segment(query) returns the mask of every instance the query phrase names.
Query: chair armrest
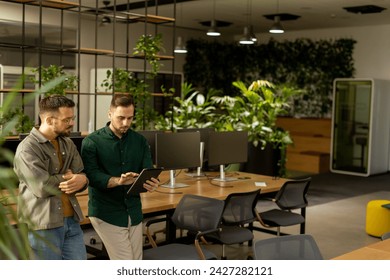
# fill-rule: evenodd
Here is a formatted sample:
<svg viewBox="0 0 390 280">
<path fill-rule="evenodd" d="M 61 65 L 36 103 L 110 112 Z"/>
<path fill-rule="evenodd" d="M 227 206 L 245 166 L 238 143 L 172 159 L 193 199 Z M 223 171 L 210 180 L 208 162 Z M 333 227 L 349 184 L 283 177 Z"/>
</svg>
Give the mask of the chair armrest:
<svg viewBox="0 0 390 280">
<path fill-rule="evenodd" d="M 195 239 L 199 240 L 199 238 L 208 234 L 209 234 L 221 231 L 221 228 L 218 228 L 214 229 L 205 231 L 199 232 L 196 234 Z"/>
<path fill-rule="evenodd" d="M 156 242 L 152 236 L 153 235 L 150 230 L 150 226 L 157 223 L 163 222 L 168 220 L 167 216 L 162 218 L 159 218 L 150 220 L 145 223 L 145 226 L 146 236 L 150 243 L 153 248 L 156 248 L 157 246 Z"/>
<path fill-rule="evenodd" d="M 205 256 L 201 248 L 199 241 L 204 235 L 209 234 L 216 232 L 221 231 L 221 228 L 216 228 L 218 229 L 215 229 L 199 232 L 196 234 L 194 243 L 195 247 L 200 259 L 203 260 L 205 260 Z"/>
<path fill-rule="evenodd" d="M 160 218 L 149 220 L 145 223 L 145 226 L 148 227 L 153 224 L 161 222 L 168 220 L 168 218 L 166 217 L 162 217 L 164 218 Z"/>
</svg>

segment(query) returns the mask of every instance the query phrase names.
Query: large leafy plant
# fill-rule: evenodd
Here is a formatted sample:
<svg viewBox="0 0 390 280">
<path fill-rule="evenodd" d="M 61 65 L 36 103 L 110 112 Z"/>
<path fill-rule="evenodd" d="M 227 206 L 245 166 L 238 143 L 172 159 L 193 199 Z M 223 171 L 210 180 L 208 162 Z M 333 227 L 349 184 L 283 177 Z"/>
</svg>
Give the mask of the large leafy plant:
<svg viewBox="0 0 390 280">
<path fill-rule="evenodd" d="M 287 87 L 277 87 L 269 81 L 261 80 L 253 81 L 248 88 L 243 82 L 239 81 L 234 82 L 233 85 L 238 88 L 241 94 L 233 97 L 230 96 L 212 97 L 213 101 L 218 104 L 223 113 L 219 115 L 217 127 L 221 130 L 241 130 L 248 131 L 249 142 L 252 142 L 254 146 L 262 145 L 264 147 L 267 143 L 271 143 L 276 146 L 293 143 L 287 131 L 281 131 L 276 124 L 277 117 L 286 113 L 289 106 L 290 99 L 300 91 Z"/>
<path fill-rule="evenodd" d="M 155 128 L 162 130 L 176 130 L 182 128 L 201 128 L 214 127 L 215 109 L 210 97 L 218 93 L 213 89 L 203 98 L 197 98 L 198 96 L 203 97 L 203 95 L 194 89 L 191 84 L 183 83 L 182 86 L 182 97 L 175 97 L 174 102 L 175 104 L 172 109 L 165 113 L 165 117 L 160 117 L 159 121 L 156 124 Z"/>
<path fill-rule="evenodd" d="M 279 162 L 280 170 L 280 175 L 285 171 L 286 155 L 286 150 L 287 146 L 293 143 L 289 133 L 279 128 L 276 123 L 277 117 L 286 113 L 291 103 L 292 98 L 302 92 L 301 91 L 287 86 L 276 86 L 271 82 L 263 80 L 255 80 L 248 87 L 241 81 L 234 82 L 233 84 L 241 93 L 233 97 L 230 96 L 212 97 L 213 102 L 221 109 L 221 113 L 218 117 L 215 126 L 219 130 L 232 131 L 239 130 L 248 132 L 248 139 L 255 147 L 259 146 L 263 149 L 269 144 L 272 148 L 281 150 L 281 158 Z"/>
</svg>

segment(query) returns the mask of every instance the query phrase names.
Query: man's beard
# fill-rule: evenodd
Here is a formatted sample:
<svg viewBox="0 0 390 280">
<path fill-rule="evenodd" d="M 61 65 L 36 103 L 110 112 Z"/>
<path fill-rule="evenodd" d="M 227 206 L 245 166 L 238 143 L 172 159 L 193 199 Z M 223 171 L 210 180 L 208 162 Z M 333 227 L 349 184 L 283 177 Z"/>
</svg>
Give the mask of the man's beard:
<svg viewBox="0 0 390 280">
<path fill-rule="evenodd" d="M 69 137 L 70 136 L 72 127 L 67 128 L 66 130 L 60 131 L 55 131 L 58 136 L 67 137 Z"/>
</svg>

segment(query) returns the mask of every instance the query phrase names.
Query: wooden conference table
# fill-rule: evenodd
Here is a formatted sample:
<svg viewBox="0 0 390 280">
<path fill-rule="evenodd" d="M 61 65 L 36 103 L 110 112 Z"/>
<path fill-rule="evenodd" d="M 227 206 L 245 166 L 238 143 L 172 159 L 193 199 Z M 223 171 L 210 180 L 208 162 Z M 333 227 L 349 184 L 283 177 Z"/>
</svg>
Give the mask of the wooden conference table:
<svg viewBox="0 0 390 280">
<path fill-rule="evenodd" d="M 385 239 L 387 240 L 377 242 L 358 249 L 342 255 L 337 257 L 333 258 L 333 260 L 390 260 L 390 239 Z"/>
<path fill-rule="evenodd" d="M 178 203 L 185 194 L 192 194 L 214 198 L 224 200 L 230 193 L 248 192 L 258 190 L 262 194 L 273 193 L 278 191 L 287 179 L 255 174 L 242 172 L 226 172 L 226 177 L 234 177 L 238 179 L 234 181 L 224 182 L 212 181 L 211 179 L 219 175 L 218 171 L 207 173 L 208 177 L 188 177 L 183 169 L 176 177 L 176 182 L 187 184 L 187 187 L 174 189 L 162 187 L 159 187 L 157 191 L 152 193 L 148 192 L 141 194 L 142 206 L 142 210 L 145 218 L 154 217 L 164 215 L 168 217 L 172 215 Z M 88 191 L 77 194 L 77 197 L 85 218 L 81 223 L 84 226 L 89 226 L 90 222 L 88 216 Z M 172 223 L 167 222 L 166 227 L 166 238 L 168 242 L 175 240 L 176 230 Z M 169 183 L 169 171 L 164 171 L 160 174 L 159 178 L 162 183 Z M 13 201 L 6 206 L 16 209 L 16 203 Z M 265 186 L 255 186 L 256 182 L 264 183 Z"/>
<path fill-rule="evenodd" d="M 152 193 L 148 192 L 141 194 L 142 206 L 142 210 L 145 216 L 153 216 L 168 210 L 174 210 L 181 199 L 186 194 L 192 194 L 214 198 L 224 200 L 230 193 L 247 192 L 258 190 L 262 193 L 270 193 L 278 191 L 287 179 L 283 178 L 276 178 L 269 176 L 240 172 L 227 172 L 225 176 L 236 177 L 237 181 L 225 182 L 210 181 L 211 179 L 218 175 L 217 171 L 206 174 L 210 177 L 193 177 L 187 176 L 183 170 L 176 178 L 176 183 L 183 183 L 188 185 L 188 187 L 171 189 L 172 188 L 159 187 L 157 191 Z M 87 217 L 88 209 L 88 200 L 87 191 L 78 195 L 79 202 L 85 216 Z M 169 171 L 163 171 L 159 177 L 161 183 L 169 182 Z M 256 186 L 254 182 L 264 182 L 266 186 L 262 187 Z"/>
<path fill-rule="evenodd" d="M 207 173 L 208 177 L 189 177 L 183 169 L 176 177 L 176 182 L 187 184 L 188 187 L 171 189 L 172 188 L 159 187 L 157 191 L 152 193 L 148 192 L 141 194 L 142 206 L 142 210 L 145 218 L 153 217 L 161 215 L 169 216 L 173 214 L 174 210 L 181 199 L 186 194 L 192 194 L 214 198 L 224 200 L 230 193 L 248 192 L 256 190 L 263 194 L 277 192 L 287 179 L 255 174 L 242 172 L 226 172 L 226 177 L 234 177 L 238 180 L 227 182 L 210 181 L 220 173 L 215 172 Z M 87 219 L 88 207 L 88 198 L 87 191 L 78 195 L 78 199 L 83 212 L 86 218 L 81 224 L 90 224 L 88 217 Z M 175 229 L 171 222 L 166 224 L 166 235 L 167 241 L 171 241 L 175 239 Z M 161 183 L 169 182 L 169 171 L 163 171 L 159 177 Z M 263 182 L 266 186 L 260 187 L 255 185 L 256 182 Z"/>
</svg>

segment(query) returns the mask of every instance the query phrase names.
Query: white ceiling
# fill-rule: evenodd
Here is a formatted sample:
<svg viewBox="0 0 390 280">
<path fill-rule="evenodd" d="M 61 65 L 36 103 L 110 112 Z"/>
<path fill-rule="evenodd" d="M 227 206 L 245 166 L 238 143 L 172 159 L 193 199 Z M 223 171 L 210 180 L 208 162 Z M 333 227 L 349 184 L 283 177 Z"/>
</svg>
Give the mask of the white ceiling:
<svg viewBox="0 0 390 280">
<path fill-rule="evenodd" d="M 286 32 L 296 30 L 327 28 L 390 24 L 390 0 L 215 0 L 215 19 L 233 23 L 228 27 L 219 28 L 222 34 L 235 35 L 242 34 L 243 28 L 250 21 L 254 28 L 255 33 L 262 33 L 267 32 L 273 21 L 265 18 L 263 15 L 279 13 L 287 13 L 301 16 L 297 20 L 287 21 L 283 21 L 282 23 Z M 177 26 L 180 27 L 205 31 L 209 28 L 200 24 L 203 21 L 210 21 L 214 16 L 214 0 L 191 0 L 183 2 L 177 0 Z M 348 12 L 342 7 L 360 6 L 362 5 L 374 5 L 382 7 L 387 9 L 380 13 L 372 14 L 357 14 Z M 173 4 L 167 4 L 158 6 L 158 14 L 163 16 L 173 17 Z M 150 7 L 148 13 L 155 15 L 156 7 Z M 132 10 L 132 12 L 144 13 L 144 9 L 140 10 Z M 143 2 L 142 0 L 130 0 L 130 3 Z M 127 0 L 116 0 L 117 4 Z M 111 0 L 111 7 L 114 0 Z M 248 7 L 251 12 L 248 14 Z"/>
</svg>

